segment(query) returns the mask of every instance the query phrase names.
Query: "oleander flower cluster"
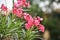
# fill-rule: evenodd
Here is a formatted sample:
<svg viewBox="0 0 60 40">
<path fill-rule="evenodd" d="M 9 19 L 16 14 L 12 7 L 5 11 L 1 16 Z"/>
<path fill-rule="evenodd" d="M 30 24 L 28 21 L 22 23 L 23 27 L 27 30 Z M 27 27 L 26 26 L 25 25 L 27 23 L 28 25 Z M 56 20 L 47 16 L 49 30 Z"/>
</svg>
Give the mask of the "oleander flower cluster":
<svg viewBox="0 0 60 40">
<path fill-rule="evenodd" d="M 35 28 L 42 31 L 43 33 L 44 31 L 44 27 L 41 23 L 41 21 L 44 19 L 38 16 L 34 17 L 33 17 L 28 13 L 24 11 L 24 8 L 30 8 L 31 6 L 30 5 L 30 1 L 27 2 L 26 0 L 17 0 L 17 2 L 14 2 L 13 7 L 11 11 L 12 11 L 12 15 L 13 14 L 17 17 L 21 19 L 22 18 L 25 22 L 25 24 L 24 25 L 26 30 L 30 30 L 31 28 Z M 6 16 L 5 14 L 6 17 L 8 10 L 9 12 L 9 8 L 7 8 L 7 5 L 6 7 L 3 3 L 0 8 L 1 8 L 2 11 L 6 12 Z"/>
</svg>

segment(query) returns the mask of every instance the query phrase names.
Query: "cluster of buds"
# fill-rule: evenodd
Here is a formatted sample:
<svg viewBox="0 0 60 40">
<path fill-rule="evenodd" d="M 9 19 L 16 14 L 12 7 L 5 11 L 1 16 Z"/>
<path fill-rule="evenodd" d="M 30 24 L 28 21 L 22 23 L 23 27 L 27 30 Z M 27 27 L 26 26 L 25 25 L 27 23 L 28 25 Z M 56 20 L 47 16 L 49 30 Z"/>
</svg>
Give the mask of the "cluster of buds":
<svg viewBox="0 0 60 40">
<path fill-rule="evenodd" d="M 43 20 L 43 18 L 41 18 L 38 16 L 33 18 L 31 15 L 25 12 L 24 13 L 23 7 L 25 7 L 29 8 L 30 6 L 30 2 L 28 1 L 27 3 L 26 0 L 17 0 L 16 4 L 15 2 L 13 8 L 12 9 L 12 13 L 18 17 L 20 18 L 23 17 L 27 23 L 26 22 L 25 27 L 28 31 L 32 26 L 36 26 L 37 28 L 43 32 L 44 32 L 44 26 L 39 22 Z M 7 11 L 8 8 L 6 6 L 5 7 L 3 3 L 1 6 L 1 8 L 3 11 Z"/>
</svg>

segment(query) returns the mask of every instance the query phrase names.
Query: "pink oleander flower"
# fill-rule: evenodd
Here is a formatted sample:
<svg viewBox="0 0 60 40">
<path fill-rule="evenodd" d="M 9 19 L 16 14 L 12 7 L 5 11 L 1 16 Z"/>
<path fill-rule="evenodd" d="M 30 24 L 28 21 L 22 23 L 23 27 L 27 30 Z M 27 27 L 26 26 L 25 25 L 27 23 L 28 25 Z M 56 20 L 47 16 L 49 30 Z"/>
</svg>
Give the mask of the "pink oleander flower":
<svg viewBox="0 0 60 40">
<path fill-rule="evenodd" d="M 40 22 L 38 20 L 34 20 L 34 25 L 37 26 L 38 26 Z"/>
<path fill-rule="evenodd" d="M 26 21 L 33 20 L 32 16 L 26 13 L 24 13 L 24 18 Z"/>
<path fill-rule="evenodd" d="M 26 21 L 28 21 L 30 17 L 29 18 L 29 14 L 25 13 L 24 12 L 24 16 L 23 16 Z"/>
<path fill-rule="evenodd" d="M 39 31 L 40 29 L 43 33 L 44 31 L 44 27 L 41 23 L 39 26 Z"/>
<path fill-rule="evenodd" d="M 27 23 L 25 27 L 26 29 L 30 29 L 33 25 L 33 20 L 29 19 L 31 20 L 27 21 Z"/>
<path fill-rule="evenodd" d="M 26 23 L 25 26 L 26 29 L 29 30 L 31 26 L 30 24 Z"/>
<path fill-rule="evenodd" d="M 30 26 L 29 27 L 33 26 L 33 21 L 34 21 L 31 15 L 30 15 L 26 13 L 24 13 L 24 19 L 28 22 L 26 23 Z M 27 27 L 28 27 L 28 26 L 27 25 Z M 26 29 L 27 29 L 27 28 L 26 27 Z"/>
<path fill-rule="evenodd" d="M 41 23 L 40 22 L 35 16 L 34 21 L 34 25 L 37 26 Z"/>
<path fill-rule="evenodd" d="M 33 20 L 29 20 L 29 22 L 28 20 L 26 25 L 25 23 L 25 28 L 28 29 L 30 29 L 33 25 Z"/>
<path fill-rule="evenodd" d="M 32 26 L 34 25 L 33 22 L 33 20 L 28 20 L 30 21 L 26 22 Z"/>
<path fill-rule="evenodd" d="M 15 3 L 14 4 L 14 8 L 19 8 L 21 6 L 19 4 Z"/>
<path fill-rule="evenodd" d="M 23 2 L 21 1 L 17 1 L 17 4 L 20 6 L 22 6 Z"/>
<path fill-rule="evenodd" d="M 22 15 L 23 9 L 19 8 L 20 9 L 14 8 L 13 10 L 13 14 L 17 15 L 15 16 L 21 17 Z"/>
<path fill-rule="evenodd" d="M 24 7 L 30 8 L 30 2 L 28 1 L 27 3 L 26 0 L 17 0 L 17 5 Z M 16 6 L 16 5 L 15 4 L 15 6 Z"/>
<path fill-rule="evenodd" d="M 5 7 L 3 3 L 1 6 L 1 8 L 3 11 L 7 11 L 8 8 L 6 6 Z"/>
<path fill-rule="evenodd" d="M 44 19 L 39 17 L 39 16 L 35 17 L 34 18 L 34 25 L 37 26 L 41 23 L 39 22 L 43 20 Z"/>
<path fill-rule="evenodd" d="M 22 7 L 26 7 L 27 2 L 25 1 L 27 0 L 17 0 L 17 4 L 21 7 L 22 5 Z"/>
</svg>

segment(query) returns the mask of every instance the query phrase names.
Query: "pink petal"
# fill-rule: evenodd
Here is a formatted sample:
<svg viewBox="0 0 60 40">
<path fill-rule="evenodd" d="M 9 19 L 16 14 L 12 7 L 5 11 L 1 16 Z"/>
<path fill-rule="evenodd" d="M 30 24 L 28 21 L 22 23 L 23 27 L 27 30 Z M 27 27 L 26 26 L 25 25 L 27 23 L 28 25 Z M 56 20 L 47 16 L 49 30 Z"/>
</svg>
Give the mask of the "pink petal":
<svg viewBox="0 0 60 40">
<path fill-rule="evenodd" d="M 28 31 L 29 30 L 31 26 L 27 23 L 26 22 L 25 27 Z"/>
<path fill-rule="evenodd" d="M 44 32 L 44 26 L 41 24 L 40 23 L 39 29 L 43 32 Z"/>
</svg>

